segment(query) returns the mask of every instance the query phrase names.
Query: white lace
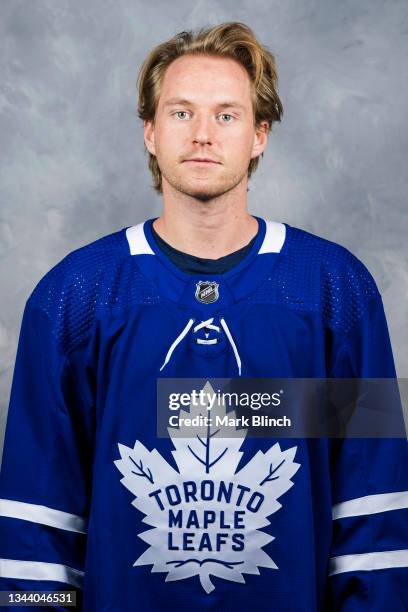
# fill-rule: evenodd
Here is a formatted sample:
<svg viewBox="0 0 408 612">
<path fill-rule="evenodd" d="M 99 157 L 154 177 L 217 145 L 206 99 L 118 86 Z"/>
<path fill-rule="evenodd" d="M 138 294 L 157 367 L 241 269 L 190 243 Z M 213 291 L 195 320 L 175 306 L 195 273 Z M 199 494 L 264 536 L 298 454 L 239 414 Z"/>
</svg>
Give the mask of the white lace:
<svg viewBox="0 0 408 612">
<path fill-rule="evenodd" d="M 167 353 L 164 361 L 160 369 L 161 372 L 169 362 L 174 351 L 177 346 L 184 338 L 190 330 L 195 321 L 194 319 L 190 318 L 184 329 L 182 331 L 172 343 Z M 231 344 L 238 368 L 239 376 L 241 376 L 241 359 L 236 345 L 225 319 L 221 316 L 220 322 L 227 338 Z M 192 332 L 195 333 L 202 329 L 211 330 L 218 332 L 220 332 L 220 327 L 213 323 L 215 317 L 212 317 L 195 325 Z M 218 342 L 218 338 L 208 339 L 208 333 L 205 333 L 206 337 L 205 339 L 201 338 L 196 338 L 197 344 L 207 344 L 205 345 L 215 344 Z"/>
</svg>

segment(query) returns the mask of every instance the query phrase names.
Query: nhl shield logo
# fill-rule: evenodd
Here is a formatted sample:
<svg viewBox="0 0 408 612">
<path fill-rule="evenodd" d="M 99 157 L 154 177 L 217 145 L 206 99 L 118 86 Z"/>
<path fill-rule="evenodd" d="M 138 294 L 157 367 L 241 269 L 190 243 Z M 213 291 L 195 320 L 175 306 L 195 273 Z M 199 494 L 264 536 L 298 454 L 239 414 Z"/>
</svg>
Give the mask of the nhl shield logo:
<svg viewBox="0 0 408 612">
<path fill-rule="evenodd" d="M 195 296 L 198 301 L 203 303 L 208 304 L 212 303 L 218 300 L 219 296 L 219 284 L 214 281 L 199 281 L 196 285 L 196 289 Z"/>
</svg>

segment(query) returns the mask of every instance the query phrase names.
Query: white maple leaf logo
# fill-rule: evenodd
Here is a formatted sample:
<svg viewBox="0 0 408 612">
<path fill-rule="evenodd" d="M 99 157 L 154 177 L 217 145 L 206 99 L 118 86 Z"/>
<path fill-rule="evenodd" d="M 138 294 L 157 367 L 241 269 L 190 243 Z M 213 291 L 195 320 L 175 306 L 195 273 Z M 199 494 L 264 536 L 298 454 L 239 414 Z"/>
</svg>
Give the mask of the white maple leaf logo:
<svg viewBox="0 0 408 612">
<path fill-rule="evenodd" d="M 247 433 L 247 429 L 236 429 L 225 438 L 222 427 L 203 426 L 195 428 L 196 437 L 186 437 L 186 430 L 167 428 L 175 448 L 172 452 L 179 471 L 171 466 L 155 448 L 151 452 L 138 440 L 132 448 L 118 443 L 121 459 L 113 461 L 123 476 L 121 483 L 135 495 L 132 505 L 145 515 L 143 522 L 153 527 L 137 535 L 150 546 L 135 562 L 133 566 L 152 565 L 152 572 L 166 572 L 166 581 L 180 580 L 197 575 L 205 592 L 209 593 L 215 588 L 211 580 L 212 576 L 245 584 L 244 573 L 260 575 L 259 567 L 279 569 L 263 548 L 275 538 L 261 529 L 271 524 L 267 518 L 282 507 L 278 500 L 294 484 L 291 479 L 301 465 L 294 462 L 297 446 L 281 451 L 279 443 L 275 443 L 267 452 L 259 451 L 237 472 L 237 468 L 243 453 L 239 450 Z M 216 401 L 210 413 L 214 423 L 216 414 L 235 418 L 235 411 L 226 412 L 223 404 Z M 191 405 L 189 417 L 208 414 L 205 405 Z M 207 394 L 215 392 L 208 381 L 203 389 Z"/>
</svg>

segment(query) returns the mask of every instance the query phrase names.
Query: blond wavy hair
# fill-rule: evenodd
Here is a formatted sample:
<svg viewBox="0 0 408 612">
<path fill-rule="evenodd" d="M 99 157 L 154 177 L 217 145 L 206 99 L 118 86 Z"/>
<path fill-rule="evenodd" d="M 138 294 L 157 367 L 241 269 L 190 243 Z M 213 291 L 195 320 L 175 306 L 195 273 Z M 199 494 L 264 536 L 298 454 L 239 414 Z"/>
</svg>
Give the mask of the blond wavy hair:
<svg viewBox="0 0 408 612">
<path fill-rule="evenodd" d="M 235 59 L 246 69 L 251 81 L 254 123 L 257 127 L 264 121 L 268 121 L 268 133 L 272 128 L 272 124 L 276 121 L 280 122 L 283 112 L 283 107 L 277 92 L 278 75 L 275 58 L 271 52 L 257 40 L 253 32 L 246 24 L 239 22 L 226 22 L 210 28 L 202 28 L 196 32 L 190 31 L 183 31 L 155 47 L 146 58 L 140 69 L 137 80 L 138 97 L 137 114 L 141 120 L 154 122 L 155 116 L 165 71 L 174 60 L 185 55 L 208 55 Z M 162 176 L 156 157 L 148 151 L 145 145 L 145 151 L 148 155 L 148 165 L 153 177 L 153 187 L 158 193 L 162 193 Z M 257 167 L 262 155 L 250 160 L 248 168 L 248 180 Z"/>
</svg>

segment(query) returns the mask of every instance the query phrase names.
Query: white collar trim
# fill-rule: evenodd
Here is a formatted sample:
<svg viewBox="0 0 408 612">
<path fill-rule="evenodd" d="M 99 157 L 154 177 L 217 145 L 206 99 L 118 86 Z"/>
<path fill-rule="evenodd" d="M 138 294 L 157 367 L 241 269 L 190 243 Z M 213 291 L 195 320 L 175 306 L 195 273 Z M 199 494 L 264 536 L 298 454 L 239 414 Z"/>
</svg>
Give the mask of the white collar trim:
<svg viewBox="0 0 408 612">
<path fill-rule="evenodd" d="M 283 246 L 286 236 L 286 227 L 283 223 L 265 220 L 266 226 L 266 231 L 264 239 L 259 251 L 258 250 L 258 254 L 273 253 L 279 253 Z"/>
<path fill-rule="evenodd" d="M 262 244 L 257 254 L 274 253 L 279 253 L 281 250 L 285 240 L 286 234 L 286 227 L 283 223 L 265 220 L 266 226 L 266 233 Z M 151 248 L 144 234 L 144 222 L 143 222 L 125 229 L 131 255 L 140 255 L 144 254 L 153 255 L 155 254 Z"/>
<path fill-rule="evenodd" d="M 155 254 L 151 248 L 145 236 L 144 231 L 144 222 L 137 225 L 127 228 L 126 232 L 126 236 L 129 244 L 130 250 L 130 255 L 140 255 L 144 254 L 153 255 Z"/>
</svg>

